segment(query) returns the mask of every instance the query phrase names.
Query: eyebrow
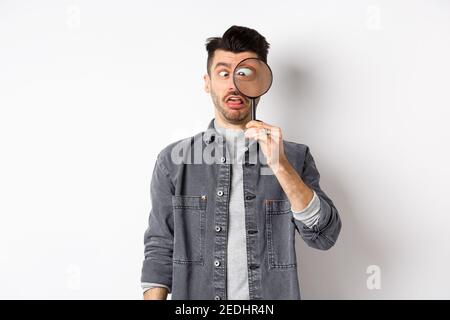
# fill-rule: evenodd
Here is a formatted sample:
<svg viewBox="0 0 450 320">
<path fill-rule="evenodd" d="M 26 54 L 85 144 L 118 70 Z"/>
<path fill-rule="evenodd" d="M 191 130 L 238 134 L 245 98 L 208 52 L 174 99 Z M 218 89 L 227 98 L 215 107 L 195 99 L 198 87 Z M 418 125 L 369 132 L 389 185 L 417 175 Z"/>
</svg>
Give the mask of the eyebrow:
<svg viewBox="0 0 450 320">
<path fill-rule="evenodd" d="M 215 69 L 220 66 L 224 66 L 230 68 L 231 68 L 231 64 L 223 62 L 219 62 L 215 65 L 214 69 Z"/>
</svg>

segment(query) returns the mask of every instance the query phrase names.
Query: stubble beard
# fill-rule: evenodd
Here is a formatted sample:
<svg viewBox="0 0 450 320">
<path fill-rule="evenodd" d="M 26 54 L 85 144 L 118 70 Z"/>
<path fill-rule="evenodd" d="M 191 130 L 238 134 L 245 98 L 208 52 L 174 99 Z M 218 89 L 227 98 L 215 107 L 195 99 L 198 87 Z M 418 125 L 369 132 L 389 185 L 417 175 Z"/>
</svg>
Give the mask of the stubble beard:
<svg viewBox="0 0 450 320">
<path fill-rule="evenodd" d="M 241 124 L 246 122 L 249 115 L 249 110 L 250 109 L 246 108 L 242 111 L 235 111 L 227 109 L 226 107 L 221 104 L 221 100 L 220 99 L 215 93 L 216 92 L 211 91 L 211 96 L 216 109 L 222 116 L 227 122 L 234 124 Z"/>
</svg>

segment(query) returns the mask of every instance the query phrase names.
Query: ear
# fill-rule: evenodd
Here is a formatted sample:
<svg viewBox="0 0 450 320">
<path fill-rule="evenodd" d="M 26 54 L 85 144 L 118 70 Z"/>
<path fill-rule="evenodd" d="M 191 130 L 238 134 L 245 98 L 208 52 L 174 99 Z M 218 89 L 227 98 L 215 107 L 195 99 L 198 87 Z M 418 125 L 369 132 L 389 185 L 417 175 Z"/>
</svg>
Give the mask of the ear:
<svg viewBox="0 0 450 320">
<path fill-rule="evenodd" d="M 204 78 L 204 89 L 206 93 L 210 93 L 210 78 L 208 74 L 205 74 L 203 78 Z"/>
</svg>

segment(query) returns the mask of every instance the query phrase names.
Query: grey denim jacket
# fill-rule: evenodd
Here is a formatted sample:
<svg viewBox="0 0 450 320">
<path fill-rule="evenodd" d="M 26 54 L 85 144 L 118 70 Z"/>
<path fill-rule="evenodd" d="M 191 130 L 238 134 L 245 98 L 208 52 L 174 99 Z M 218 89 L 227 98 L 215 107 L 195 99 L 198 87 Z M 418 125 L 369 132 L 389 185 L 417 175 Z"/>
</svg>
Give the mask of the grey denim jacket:
<svg viewBox="0 0 450 320">
<path fill-rule="evenodd" d="M 141 282 L 162 284 L 169 287 L 173 300 L 186 299 L 227 299 L 226 280 L 227 223 L 231 173 L 231 166 L 228 162 L 229 154 L 223 137 L 215 131 L 212 118 L 207 130 L 192 137 L 174 142 L 163 149 L 158 155 L 153 172 L 150 189 L 151 197 L 151 208 L 148 227 L 144 236 L 145 248 Z M 257 143 L 249 144 L 243 165 L 243 178 L 245 206 L 246 238 L 247 257 L 250 300 L 287 299 L 300 299 L 295 246 L 295 230 L 310 247 L 326 251 L 335 244 L 341 229 L 341 220 L 332 200 L 322 191 L 319 184 L 320 176 L 308 146 L 283 140 L 284 151 L 291 165 L 295 168 L 306 184 L 316 192 L 320 200 L 320 218 L 318 223 L 311 228 L 294 218 L 289 201 L 278 181 L 266 164 L 262 152 L 253 150 Z"/>
</svg>

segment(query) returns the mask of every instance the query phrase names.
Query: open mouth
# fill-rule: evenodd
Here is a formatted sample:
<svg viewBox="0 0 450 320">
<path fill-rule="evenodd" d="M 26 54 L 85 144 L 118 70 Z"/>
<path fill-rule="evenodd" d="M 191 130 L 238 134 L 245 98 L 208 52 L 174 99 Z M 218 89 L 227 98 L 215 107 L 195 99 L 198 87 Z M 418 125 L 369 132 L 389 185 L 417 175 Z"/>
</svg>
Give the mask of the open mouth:
<svg viewBox="0 0 450 320">
<path fill-rule="evenodd" d="M 242 97 L 238 96 L 229 96 L 226 100 L 226 104 L 229 108 L 234 109 L 239 109 L 245 107 L 244 99 Z"/>
</svg>

